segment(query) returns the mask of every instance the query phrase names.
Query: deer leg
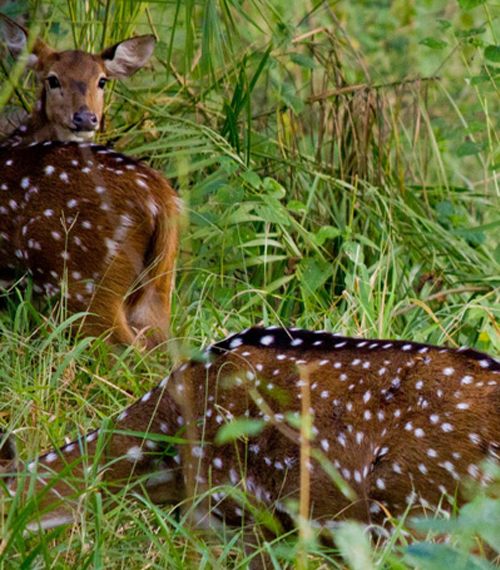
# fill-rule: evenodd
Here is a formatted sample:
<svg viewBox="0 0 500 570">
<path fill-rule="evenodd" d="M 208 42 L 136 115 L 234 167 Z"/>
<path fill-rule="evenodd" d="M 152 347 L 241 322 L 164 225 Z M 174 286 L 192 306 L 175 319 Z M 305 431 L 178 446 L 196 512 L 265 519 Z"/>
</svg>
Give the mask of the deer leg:
<svg viewBox="0 0 500 570">
<path fill-rule="evenodd" d="M 123 245 L 122 248 L 108 264 L 106 271 L 94 285 L 92 296 L 88 304 L 88 314 L 84 327 L 87 332 L 95 331 L 100 335 L 104 333 L 110 333 L 107 339 L 110 344 L 146 344 L 141 337 L 141 330 L 133 331 L 128 316 L 128 309 L 131 299 L 135 299 L 140 292 L 137 288 L 137 278 L 142 268 L 142 258 L 139 252 L 134 248 Z M 147 324 L 151 327 L 151 322 L 155 323 L 161 314 L 159 310 L 152 310 L 145 314 Z M 87 291 L 93 290 L 87 284 Z M 147 321 L 147 317 L 153 319 L 153 321 Z M 143 328 L 147 327 L 143 323 Z"/>
<path fill-rule="evenodd" d="M 132 345 L 136 343 L 136 336 L 128 324 L 124 304 L 124 297 L 126 293 L 128 283 L 114 281 L 106 276 L 97 284 L 89 280 L 70 285 L 68 292 L 68 309 L 70 313 L 84 312 L 86 314 L 81 325 L 82 329 L 86 335 L 98 337 L 103 336 L 109 344 L 117 344 Z"/>
<path fill-rule="evenodd" d="M 153 250 L 150 254 L 150 263 L 143 272 L 142 281 L 140 286 L 135 294 L 128 297 L 126 304 L 128 322 L 136 330 L 147 334 L 146 344 L 152 348 L 166 341 L 170 318 L 172 292 L 174 285 L 175 262 L 177 253 L 178 233 L 177 227 L 170 219 L 166 224 L 164 220 L 156 229 Z"/>
<path fill-rule="evenodd" d="M 157 289 L 149 285 L 138 300 L 132 305 L 126 304 L 127 317 L 127 321 L 136 333 L 144 337 L 144 342 L 148 348 L 153 348 L 158 345 L 165 342 L 167 337 L 165 332 L 168 328 L 170 316 L 169 311 L 165 306 L 165 302 Z"/>
<path fill-rule="evenodd" d="M 79 303 L 77 308 L 74 303 L 67 303 L 71 313 L 82 311 L 87 312 L 81 326 L 86 335 L 98 337 L 104 336 L 106 340 L 109 344 L 123 344 L 133 345 L 136 341 L 136 337 L 128 324 L 122 300 L 112 293 L 104 294 L 98 290 L 90 303 L 86 306 Z"/>
</svg>

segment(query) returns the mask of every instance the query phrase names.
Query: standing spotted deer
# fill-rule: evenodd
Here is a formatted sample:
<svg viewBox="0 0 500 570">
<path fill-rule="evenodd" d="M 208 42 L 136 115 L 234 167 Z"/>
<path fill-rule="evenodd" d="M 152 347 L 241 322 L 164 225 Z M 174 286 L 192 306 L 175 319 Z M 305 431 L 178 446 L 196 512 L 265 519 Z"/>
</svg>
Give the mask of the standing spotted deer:
<svg viewBox="0 0 500 570">
<path fill-rule="evenodd" d="M 31 119 L 0 145 L 0 280 L 7 286 L 26 274 L 32 278 L 37 295 L 51 296 L 62 291 L 69 313 L 87 312 L 83 325 L 85 333 L 97 336 L 106 335 L 110 343 L 131 344 L 138 342 L 151 347 L 163 342 L 169 325 L 171 296 L 178 239 L 179 201 L 175 192 L 162 175 L 144 164 L 102 146 L 83 141 L 92 138 L 101 121 L 104 101 L 103 87 L 108 77 L 126 78 L 146 63 L 152 53 L 155 41 L 153 36 L 142 36 L 124 41 L 95 55 L 79 51 L 57 52 L 36 38 L 27 65 L 35 70 L 42 83 L 41 95 Z M 0 26 L 10 51 L 17 57 L 24 53 L 28 42 L 28 31 L 0 14 Z"/>
<path fill-rule="evenodd" d="M 252 526 L 252 517 L 260 507 L 274 513 L 277 532 L 291 530 L 297 518 L 296 501 L 306 493 L 305 514 L 326 529 L 335 521 L 348 516 L 369 523 L 382 523 L 385 517 L 402 515 L 411 505 L 412 513 L 439 505 L 445 509 L 463 502 L 464 482 L 482 486 L 490 482 L 484 468 L 486 461 L 497 461 L 500 447 L 500 364 L 493 358 L 470 349 L 451 349 L 409 342 L 357 339 L 295 329 L 251 328 L 209 347 L 202 359 L 189 361 L 114 419 L 81 438 L 41 456 L 24 467 L 17 466 L 12 444 L 4 443 L 4 480 L 11 493 L 24 493 L 31 483 L 41 493 L 42 526 L 46 528 L 72 521 L 85 490 L 85 476 L 92 467 L 101 471 L 102 483 L 111 492 L 134 485 L 156 502 L 180 502 L 205 495 L 198 517 L 240 525 L 243 519 Z M 233 426 L 233 438 L 220 438 L 226 426 Z"/>
</svg>

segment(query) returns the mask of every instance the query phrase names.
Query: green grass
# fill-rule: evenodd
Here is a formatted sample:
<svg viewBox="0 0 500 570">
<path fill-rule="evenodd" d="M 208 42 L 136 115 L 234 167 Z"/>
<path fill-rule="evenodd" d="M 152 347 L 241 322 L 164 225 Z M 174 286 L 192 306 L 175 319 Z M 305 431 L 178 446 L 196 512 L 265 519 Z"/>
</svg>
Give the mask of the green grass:
<svg viewBox="0 0 500 570">
<path fill-rule="evenodd" d="M 108 86 L 107 129 L 102 138 L 123 152 L 144 158 L 172 180 L 186 204 L 170 340 L 162 353 L 138 354 L 132 350 L 113 358 L 101 344 L 91 350 L 85 339 L 75 344 L 66 333 L 64 312 L 38 312 L 28 294 L 13 293 L 0 319 L 0 421 L 15 433 L 23 459 L 94 426 L 132 401 L 171 370 L 182 354 L 253 324 L 296 326 L 370 337 L 402 338 L 455 346 L 466 344 L 499 356 L 500 227 L 498 170 L 500 162 L 498 68 L 498 6 L 489 3 L 467 10 L 451 0 L 416 2 L 281 2 L 277 0 L 128 1 L 62 0 L 55 2 L 16 2 L 13 7 L 32 10 L 33 23 L 54 47 L 98 50 L 133 33 L 155 33 L 159 40 L 152 65 L 128 81 Z M 213 568 L 217 563 L 243 569 L 248 561 L 237 530 L 226 529 L 210 539 L 191 528 L 178 513 L 122 498 L 107 511 L 105 493 L 86 499 L 80 525 L 27 539 L 22 536 L 22 517 L 9 519 L 9 533 L 0 546 L 0 565 L 9 570 L 31 568 Z M 468 511 L 460 525 L 444 528 L 453 532 L 449 545 L 418 541 L 404 519 L 392 521 L 394 533 L 369 544 L 356 526 L 345 526 L 336 538 L 345 562 L 309 543 L 310 567 L 389 568 L 488 568 L 483 555 L 469 559 L 475 531 L 488 540 L 487 533 Z M 36 91 L 29 76 L 12 86 L 1 78 L 0 100 L 6 109 L 33 104 Z M 294 552 L 284 545 L 266 545 L 273 558 Z M 431 538 L 444 527 L 424 531 Z"/>
</svg>

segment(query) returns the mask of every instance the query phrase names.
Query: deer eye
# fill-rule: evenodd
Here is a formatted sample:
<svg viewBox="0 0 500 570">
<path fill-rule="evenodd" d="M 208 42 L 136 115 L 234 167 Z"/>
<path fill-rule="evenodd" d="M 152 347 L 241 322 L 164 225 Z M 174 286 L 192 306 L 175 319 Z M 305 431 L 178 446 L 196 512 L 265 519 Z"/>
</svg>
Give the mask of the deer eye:
<svg viewBox="0 0 500 570">
<path fill-rule="evenodd" d="M 60 83 L 57 77 L 55 76 L 49 76 L 47 79 L 49 86 L 51 89 L 55 89 L 60 87 Z"/>
<path fill-rule="evenodd" d="M 104 89 L 105 85 L 107 81 L 108 80 L 104 77 L 103 77 L 99 79 L 98 86 L 100 89 Z"/>
</svg>

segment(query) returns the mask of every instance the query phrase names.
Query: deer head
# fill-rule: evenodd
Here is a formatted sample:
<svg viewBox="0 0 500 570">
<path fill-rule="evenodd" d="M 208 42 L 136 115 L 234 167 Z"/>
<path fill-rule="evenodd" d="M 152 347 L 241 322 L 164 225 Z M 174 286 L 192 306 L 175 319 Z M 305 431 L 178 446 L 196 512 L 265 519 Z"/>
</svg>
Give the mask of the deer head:
<svg viewBox="0 0 500 570">
<path fill-rule="evenodd" d="M 103 114 L 105 84 L 108 79 L 123 79 L 129 77 L 146 64 L 153 52 L 156 40 L 154 36 L 147 35 L 130 38 L 107 48 L 97 55 L 78 50 L 58 51 L 51 48 L 39 38 L 35 39 L 29 53 L 27 51 L 30 44 L 29 31 L 0 13 L 0 33 L 14 59 L 25 58 L 27 68 L 33 70 L 41 83 L 41 91 L 32 118 L 12 135 L 11 142 L 23 144 L 47 140 L 68 141 L 85 141 L 92 139 L 101 122 Z"/>
</svg>

